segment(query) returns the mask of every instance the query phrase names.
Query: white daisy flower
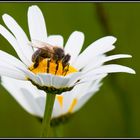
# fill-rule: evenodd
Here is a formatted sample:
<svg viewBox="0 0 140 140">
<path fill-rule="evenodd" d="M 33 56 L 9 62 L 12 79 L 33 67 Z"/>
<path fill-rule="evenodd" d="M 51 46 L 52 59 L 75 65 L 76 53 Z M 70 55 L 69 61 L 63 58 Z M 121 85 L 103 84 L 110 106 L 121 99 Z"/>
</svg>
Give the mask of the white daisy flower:
<svg viewBox="0 0 140 140">
<path fill-rule="evenodd" d="M 134 70 L 125 66 L 114 64 L 103 65 L 105 62 L 116 59 L 123 58 L 130 58 L 132 55 L 120 54 L 110 56 L 106 56 L 105 53 L 109 52 L 115 48 L 114 44 L 116 40 L 116 37 L 110 36 L 104 37 L 96 41 L 91 44 L 81 53 L 80 52 L 84 42 L 84 35 L 82 32 L 76 31 L 71 34 L 66 44 L 64 45 L 63 37 L 60 35 L 54 35 L 48 36 L 47 32 L 44 18 L 42 13 L 37 6 L 30 6 L 28 12 L 28 23 L 30 35 L 30 41 L 28 38 L 22 28 L 18 24 L 10 15 L 4 14 L 2 17 L 5 24 L 10 31 L 7 30 L 4 26 L 0 25 L 0 32 L 3 37 L 5 37 L 12 46 L 16 52 L 19 58 L 18 59 L 11 55 L 4 52 L 5 51 L 0 51 L 0 74 L 2 77 L 2 84 L 19 103 L 23 108 L 31 114 L 41 117 L 43 117 L 43 114 L 45 106 L 45 99 L 47 95 L 45 94 L 44 90 L 48 92 L 53 91 L 53 92 L 62 93 L 61 95 L 57 95 L 56 98 L 53 110 L 52 118 L 54 118 L 77 111 L 99 88 L 101 84 L 100 81 L 109 73 L 124 72 L 128 73 L 135 74 Z M 48 43 L 53 46 L 58 46 L 64 50 L 65 54 L 69 54 L 71 58 L 69 62 L 69 67 L 67 67 L 67 71 L 64 75 L 63 66 L 63 60 L 58 62 L 58 64 L 54 61 L 49 61 L 49 59 L 45 58 L 38 63 L 37 67 L 33 67 L 35 63 L 32 62 L 32 57 L 38 49 L 31 47 L 36 46 L 43 47 L 42 42 Z"/>
</svg>

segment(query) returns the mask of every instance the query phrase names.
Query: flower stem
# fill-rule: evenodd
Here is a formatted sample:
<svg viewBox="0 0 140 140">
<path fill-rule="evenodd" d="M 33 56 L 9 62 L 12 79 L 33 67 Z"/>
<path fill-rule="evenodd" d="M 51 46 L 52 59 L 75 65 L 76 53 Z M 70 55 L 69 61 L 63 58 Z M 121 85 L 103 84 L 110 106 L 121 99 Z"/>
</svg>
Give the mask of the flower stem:
<svg viewBox="0 0 140 140">
<path fill-rule="evenodd" d="M 39 137 L 48 137 L 49 135 L 50 123 L 52 112 L 55 99 L 56 94 L 50 94 L 52 93 L 49 94 L 48 92 L 47 96 L 45 108 L 44 117 L 42 123 L 42 127 L 41 136 Z"/>
</svg>

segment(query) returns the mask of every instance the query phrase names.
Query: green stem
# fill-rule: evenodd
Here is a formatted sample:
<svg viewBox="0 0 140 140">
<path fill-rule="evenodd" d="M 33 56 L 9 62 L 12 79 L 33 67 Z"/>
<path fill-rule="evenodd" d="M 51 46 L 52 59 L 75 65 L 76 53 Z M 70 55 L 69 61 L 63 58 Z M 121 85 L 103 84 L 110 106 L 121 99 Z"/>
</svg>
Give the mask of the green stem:
<svg viewBox="0 0 140 140">
<path fill-rule="evenodd" d="M 41 136 L 39 137 L 48 137 L 49 135 L 50 123 L 52 112 L 55 99 L 56 94 L 50 94 L 52 93 L 49 94 L 48 92 L 47 96 L 45 108 L 44 117 L 42 123 L 42 127 Z"/>
</svg>

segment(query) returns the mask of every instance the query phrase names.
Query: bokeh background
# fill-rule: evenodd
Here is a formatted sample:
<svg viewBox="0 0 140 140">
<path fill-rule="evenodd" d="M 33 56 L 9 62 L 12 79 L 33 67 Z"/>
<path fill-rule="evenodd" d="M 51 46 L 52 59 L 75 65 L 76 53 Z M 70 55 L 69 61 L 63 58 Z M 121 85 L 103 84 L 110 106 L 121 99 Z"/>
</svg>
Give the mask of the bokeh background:
<svg viewBox="0 0 140 140">
<path fill-rule="evenodd" d="M 75 115 L 68 123 L 64 125 L 64 137 L 112 137 L 140 137 L 140 95 L 139 91 L 140 87 L 139 83 L 140 81 L 140 73 L 139 75 L 140 67 L 140 3 L 69 3 L 34 3 L 15 3 L 0 3 L 0 15 L 7 13 L 14 17 L 28 35 L 29 35 L 27 21 L 27 10 L 30 5 L 38 5 L 41 9 L 45 17 L 48 31 L 49 34 L 60 34 L 64 37 L 65 43 L 72 31 L 78 30 L 84 32 L 85 36 L 85 41 L 84 48 L 95 40 L 107 35 L 117 36 L 116 49 L 107 54 L 116 54 L 123 53 L 130 54 L 134 57 L 131 59 L 122 59 L 113 62 L 131 67 L 135 69 L 137 73 L 136 75 L 132 75 L 123 73 L 115 74 L 111 74 L 103 80 L 103 85 L 98 93 L 96 93 L 82 109 L 78 112 Z M 41 125 L 39 121 L 34 117 L 25 112 L 3 87 L 0 84 L 0 137 L 39 137 Z M 16 54 L 8 42 L 2 37 L 0 37 L 0 49 L 16 56 Z M 1 17 L 0 19 L 0 24 L 4 25 Z"/>
</svg>

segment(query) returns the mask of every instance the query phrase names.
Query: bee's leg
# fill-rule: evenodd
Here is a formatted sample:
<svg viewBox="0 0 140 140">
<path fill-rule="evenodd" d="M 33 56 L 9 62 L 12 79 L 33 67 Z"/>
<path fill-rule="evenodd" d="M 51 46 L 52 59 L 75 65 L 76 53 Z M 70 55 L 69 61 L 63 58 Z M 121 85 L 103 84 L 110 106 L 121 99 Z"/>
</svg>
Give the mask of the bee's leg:
<svg viewBox="0 0 140 140">
<path fill-rule="evenodd" d="M 43 57 L 38 57 L 40 56 L 36 57 L 35 62 L 33 66 L 35 68 L 36 68 L 40 65 L 39 64 L 43 59 Z"/>
<path fill-rule="evenodd" d="M 67 73 L 69 69 L 69 65 L 68 63 L 66 67 L 64 67 L 63 73 L 64 77 Z"/>
<path fill-rule="evenodd" d="M 47 73 L 49 73 L 50 64 L 51 60 L 49 58 L 47 61 Z"/>
<path fill-rule="evenodd" d="M 59 61 L 57 59 L 56 63 L 56 67 L 55 74 L 55 76 L 59 68 Z"/>
<path fill-rule="evenodd" d="M 38 67 L 39 63 L 39 57 L 36 57 L 36 59 L 34 65 L 33 64 L 34 69 Z"/>
<path fill-rule="evenodd" d="M 62 64 L 63 66 L 62 75 L 64 75 L 65 69 L 66 66 Z"/>
<path fill-rule="evenodd" d="M 39 64 L 39 62 L 35 62 L 33 66 L 35 68 L 37 68 Z"/>
</svg>

